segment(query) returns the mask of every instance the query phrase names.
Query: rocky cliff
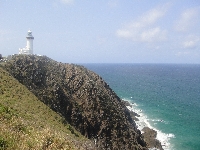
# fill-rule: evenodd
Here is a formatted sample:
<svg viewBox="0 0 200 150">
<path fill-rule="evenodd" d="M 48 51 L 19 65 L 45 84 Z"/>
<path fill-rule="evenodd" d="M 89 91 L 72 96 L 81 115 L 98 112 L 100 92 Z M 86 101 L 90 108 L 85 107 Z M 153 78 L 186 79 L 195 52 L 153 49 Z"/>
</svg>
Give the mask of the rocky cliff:
<svg viewBox="0 0 200 150">
<path fill-rule="evenodd" d="M 45 56 L 25 55 L 16 55 L 4 65 L 4 68 L 21 83 L 25 85 L 36 97 L 51 108 L 51 109 L 60 114 L 65 118 L 65 121 L 73 126 L 85 136 L 93 141 L 98 149 L 124 149 L 139 150 L 146 149 L 146 145 L 140 132 L 136 127 L 135 123 L 132 119 L 129 112 L 124 103 L 112 90 L 101 77 L 93 72 L 88 70 L 82 66 L 71 64 L 65 64 L 57 62 Z"/>
</svg>

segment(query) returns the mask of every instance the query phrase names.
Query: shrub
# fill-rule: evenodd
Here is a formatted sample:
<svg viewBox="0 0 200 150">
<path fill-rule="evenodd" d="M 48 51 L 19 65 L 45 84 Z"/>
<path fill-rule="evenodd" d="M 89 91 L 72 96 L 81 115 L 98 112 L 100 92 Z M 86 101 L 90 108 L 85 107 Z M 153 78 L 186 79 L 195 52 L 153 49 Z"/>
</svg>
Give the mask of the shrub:
<svg viewBox="0 0 200 150">
<path fill-rule="evenodd" d="M 6 150 L 8 146 L 8 142 L 2 137 L 0 135 L 0 150 Z"/>
</svg>

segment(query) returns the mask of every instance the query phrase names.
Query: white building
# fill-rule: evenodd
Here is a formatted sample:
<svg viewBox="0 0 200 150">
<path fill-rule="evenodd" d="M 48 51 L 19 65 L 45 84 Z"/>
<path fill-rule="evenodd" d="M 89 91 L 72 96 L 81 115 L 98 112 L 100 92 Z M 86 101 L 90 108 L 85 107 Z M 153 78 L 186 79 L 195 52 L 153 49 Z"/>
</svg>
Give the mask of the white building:
<svg viewBox="0 0 200 150">
<path fill-rule="evenodd" d="M 29 30 L 27 34 L 26 40 L 27 38 L 27 44 L 25 48 L 19 48 L 19 54 L 33 54 L 33 41 L 34 37 L 32 36 L 32 32 Z"/>
</svg>

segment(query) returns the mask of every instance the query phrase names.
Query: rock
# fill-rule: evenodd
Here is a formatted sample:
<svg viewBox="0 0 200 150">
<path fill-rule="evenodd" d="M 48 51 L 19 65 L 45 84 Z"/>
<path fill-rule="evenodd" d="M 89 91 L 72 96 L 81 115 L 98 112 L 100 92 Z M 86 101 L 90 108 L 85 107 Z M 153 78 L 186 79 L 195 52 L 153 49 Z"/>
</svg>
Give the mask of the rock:
<svg viewBox="0 0 200 150">
<path fill-rule="evenodd" d="M 132 111 L 130 111 L 130 114 L 133 120 L 138 121 L 140 120 L 136 117 L 140 117 L 141 116 L 136 113 Z"/>
<path fill-rule="evenodd" d="M 122 100 L 125 106 L 127 106 L 132 107 L 130 103 L 128 101 Z"/>
<path fill-rule="evenodd" d="M 162 146 L 160 142 L 161 141 L 159 141 L 156 139 L 157 133 L 156 131 L 147 127 L 145 127 L 141 130 L 145 133 L 141 134 L 144 136 L 145 141 L 147 144 L 148 148 L 156 148 L 160 150 L 163 150 Z"/>
</svg>

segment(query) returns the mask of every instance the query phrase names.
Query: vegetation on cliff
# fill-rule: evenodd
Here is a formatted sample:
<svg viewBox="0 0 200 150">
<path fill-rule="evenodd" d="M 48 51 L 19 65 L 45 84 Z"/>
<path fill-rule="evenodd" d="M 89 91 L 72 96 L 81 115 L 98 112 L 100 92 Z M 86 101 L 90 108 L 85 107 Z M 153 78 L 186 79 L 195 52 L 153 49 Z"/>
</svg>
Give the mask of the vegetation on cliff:
<svg viewBox="0 0 200 150">
<path fill-rule="evenodd" d="M 101 77 L 81 66 L 70 64 L 65 64 L 57 62 L 45 56 L 25 55 L 14 55 L 12 59 L 5 63 L 3 67 L 5 69 L 21 83 L 27 87 L 37 98 L 56 112 L 62 115 L 66 119 L 62 122 L 67 122 L 76 129 L 83 135 L 93 141 L 97 149 L 139 149 L 145 149 L 146 145 L 140 132 L 136 127 L 135 123 L 132 119 L 130 113 L 123 102 L 102 79 Z M 31 104 L 32 108 L 35 105 Z"/>
</svg>

